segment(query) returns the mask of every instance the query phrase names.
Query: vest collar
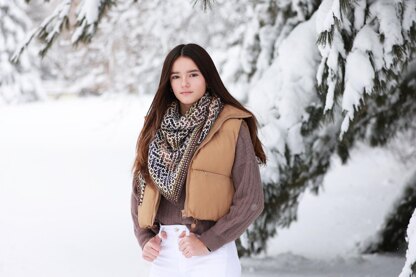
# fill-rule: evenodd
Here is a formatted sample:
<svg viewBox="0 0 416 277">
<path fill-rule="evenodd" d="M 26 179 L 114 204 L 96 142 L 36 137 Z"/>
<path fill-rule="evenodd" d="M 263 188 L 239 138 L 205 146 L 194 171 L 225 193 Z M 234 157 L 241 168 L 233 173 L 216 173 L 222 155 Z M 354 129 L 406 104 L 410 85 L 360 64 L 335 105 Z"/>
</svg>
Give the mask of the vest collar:
<svg viewBox="0 0 416 277">
<path fill-rule="evenodd" d="M 203 147 L 206 143 L 210 141 L 210 140 L 218 130 L 219 130 L 226 120 L 231 119 L 242 119 L 252 117 L 251 113 L 246 112 L 228 104 L 226 104 L 221 111 L 207 136 L 201 143 L 198 148 L 199 149 Z"/>
</svg>

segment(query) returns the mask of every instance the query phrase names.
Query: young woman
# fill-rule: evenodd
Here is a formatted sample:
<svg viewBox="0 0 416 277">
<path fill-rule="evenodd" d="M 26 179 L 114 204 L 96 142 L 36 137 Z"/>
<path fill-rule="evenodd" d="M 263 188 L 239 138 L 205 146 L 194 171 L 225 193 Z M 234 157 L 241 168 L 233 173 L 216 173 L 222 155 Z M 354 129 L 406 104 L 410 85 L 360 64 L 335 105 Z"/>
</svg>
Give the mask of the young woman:
<svg viewBox="0 0 416 277">
<path fill-rule="evenodd" d="M 145 119 L 144 125 L 138 139 L 134 167 L 133 190 L 131 207 L 135 233 L 141 247 L 143 259 L 152 262 L 150 276 L 241 276 L 241 267 L 234 242 L 263 211 L 264 201 L 259 171 L 259 163 L 265 163 L 266 158 L 257 134 L 256 120 L 253 114 L 243 107 L 226 89 L 209 54 L 201 47 L 195 44 L 180 44 L 170 51 L 164 62 L 158 89 Z"/>
</svg>

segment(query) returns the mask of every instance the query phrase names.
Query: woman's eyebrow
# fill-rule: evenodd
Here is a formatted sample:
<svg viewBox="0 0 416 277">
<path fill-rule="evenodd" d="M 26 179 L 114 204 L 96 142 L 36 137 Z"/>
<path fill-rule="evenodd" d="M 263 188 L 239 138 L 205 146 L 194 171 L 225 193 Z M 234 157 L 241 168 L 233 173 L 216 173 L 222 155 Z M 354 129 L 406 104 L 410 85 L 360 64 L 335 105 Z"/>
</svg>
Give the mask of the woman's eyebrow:
<svg viewBox="0 0 416 277">
<path fill-rule="evenodd" d="M 194 70 L 190 70 L 185 73 L 199 72 L 199 70 L 197 69 L 192 69 Z M 173 74 L 178 74 L 181 72 L 171 72 L 171 76 Z"/>
</svg>

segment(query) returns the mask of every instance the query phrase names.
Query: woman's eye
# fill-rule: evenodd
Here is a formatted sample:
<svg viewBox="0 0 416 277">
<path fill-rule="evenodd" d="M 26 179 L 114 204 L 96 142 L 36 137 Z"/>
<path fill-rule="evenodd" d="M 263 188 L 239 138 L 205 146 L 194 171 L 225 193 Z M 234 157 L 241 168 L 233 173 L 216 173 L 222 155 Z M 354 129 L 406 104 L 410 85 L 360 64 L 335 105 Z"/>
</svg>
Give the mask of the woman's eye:
<svg viewBox="0 0 416 277">
<path fill-rule="evenodd" d="M 194 73 L 189 76 L 193 77 L 197 77 L 199 75 L 196 73 Z"/>
<path fill-rule="evenodd" d="M 180 77 L 174 75 L 174 76 L 171 77 L 171 79 L 176 79 Z"/>
</svg>

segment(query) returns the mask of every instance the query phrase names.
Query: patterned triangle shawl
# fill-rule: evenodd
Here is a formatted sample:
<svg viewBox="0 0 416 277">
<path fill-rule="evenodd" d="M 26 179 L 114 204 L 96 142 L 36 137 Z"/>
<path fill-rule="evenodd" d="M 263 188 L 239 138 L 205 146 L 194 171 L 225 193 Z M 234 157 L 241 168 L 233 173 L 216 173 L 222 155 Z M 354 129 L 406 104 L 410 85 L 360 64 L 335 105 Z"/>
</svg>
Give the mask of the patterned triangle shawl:
<svg viewBox="0 0 416 277">
<path fill-rule="evenodd" d="M 222 109 L 223 105 L 218 97 L 210 96 L 207 91 L 200 100 L 193 104 L 184 116 L 180 115 L 178 101 L 174 101 L 167 109 L 162 120 L 160 129 L 158 129 L 153 139 L 149 144 L 148 161 L 148 170 L 153 182 L 164 197 L 173 203 L 177 203 L 184 184 L 186 180 L 189 164 L 194 152 L 207 135 Z M 144 178 L 139 174 L 138 189 L 140 195 L 139 200 L 139 205 L 143 199 L 145 184 Z"/>
</svg>

